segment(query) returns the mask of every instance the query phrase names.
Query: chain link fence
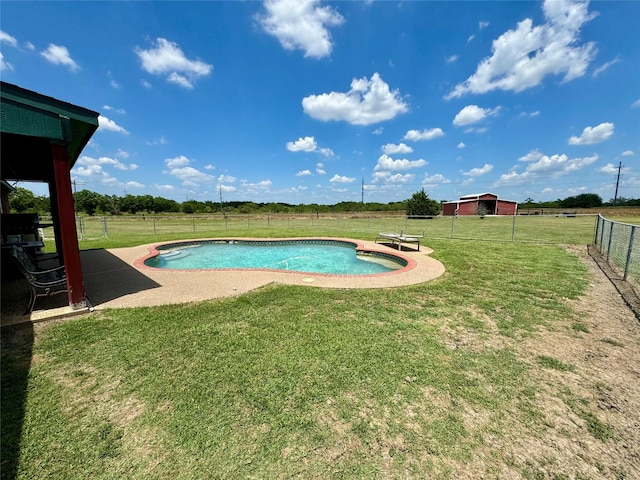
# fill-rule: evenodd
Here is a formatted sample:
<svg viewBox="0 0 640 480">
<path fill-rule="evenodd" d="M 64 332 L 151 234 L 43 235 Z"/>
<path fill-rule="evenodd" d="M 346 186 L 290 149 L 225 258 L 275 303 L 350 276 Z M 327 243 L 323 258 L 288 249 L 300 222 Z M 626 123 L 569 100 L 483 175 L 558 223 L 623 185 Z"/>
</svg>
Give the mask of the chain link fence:
<svg viewBox="0 0 640 480">
<path fill-rule="evenodd" d="M 596 247 L 606 260 L 611 267 L 619 273 L 625 281 L 632 277 L 635 282 L 640 282 L 640 240 L 637 225 L 612 221 L 598 215 L 594 243 Z"/>
</svg>

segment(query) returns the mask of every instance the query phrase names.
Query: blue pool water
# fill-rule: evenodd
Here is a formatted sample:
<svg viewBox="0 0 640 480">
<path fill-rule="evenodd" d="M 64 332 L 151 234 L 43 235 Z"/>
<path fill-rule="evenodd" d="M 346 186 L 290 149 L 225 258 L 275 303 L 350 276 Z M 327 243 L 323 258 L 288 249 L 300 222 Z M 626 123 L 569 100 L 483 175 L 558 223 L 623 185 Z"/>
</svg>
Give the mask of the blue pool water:
<svg viewBox="0 0 640 480">
<path fill-rule="evenodd" d="M 320 240 L 278 241 L 257 241 L 225 240 L 168 244 L 157 248 L 160 254 L 145 261 L 146 265 L 157 268 L 178 269 L 218 269 L 241 268 L 272 269 L 314 273 L 335 274 L 372 274 L 388 272 L 402 268 L 407 264 L 404 260 L 396 256 L 376 253 L 368 254 L 357 254 L 354 244 L 349 242 Z"/>
</svg>

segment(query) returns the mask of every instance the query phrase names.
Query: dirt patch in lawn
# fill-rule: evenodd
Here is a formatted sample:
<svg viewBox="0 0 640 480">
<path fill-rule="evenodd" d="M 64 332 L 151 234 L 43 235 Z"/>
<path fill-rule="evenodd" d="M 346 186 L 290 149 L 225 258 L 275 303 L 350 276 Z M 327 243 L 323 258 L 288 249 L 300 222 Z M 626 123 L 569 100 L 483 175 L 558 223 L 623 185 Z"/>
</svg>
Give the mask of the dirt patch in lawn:
<svg viewBox="0 0 640 480">
<path fill-rule="evenodd" d="M 542 389 L 536 393 L 534 402 L 543 415 L 540 429 L 528 432 L 521 426 L 513 426 L 513 437 L 496 439 L 496 443 L 480 449 L 475 461 L 461 469 L 461 474 L 475 479 L 479 473 L 499 472 L 498 478 L 573 478 L 640 479 L 640 323 L 619 292 L 588 253 L 586 247 L 572 246 L 567 249 L 580 258 L 589 270 L 589 284 L 584 296 L 576 300 L 566 300 L 575 312 L 571 318 L 561 319 L 556 326 L 531 337 L 518 340 L 521 346 L 516 347 L 522 360 L 539 367 L 530 369 L 537 376 Z M 502 464 L 487 469 L 487 458 L 502 458 Z"/>
</svg>

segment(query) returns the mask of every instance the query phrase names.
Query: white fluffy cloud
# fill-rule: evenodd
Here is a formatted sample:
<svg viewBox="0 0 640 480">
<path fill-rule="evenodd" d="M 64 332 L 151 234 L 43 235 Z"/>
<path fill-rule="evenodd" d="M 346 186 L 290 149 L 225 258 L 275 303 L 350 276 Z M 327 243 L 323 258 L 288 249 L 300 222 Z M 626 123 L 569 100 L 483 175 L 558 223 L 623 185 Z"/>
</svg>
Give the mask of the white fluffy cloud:
<svg viewBox="0 0 640 480">
<path fill-rule="evenodd" d="M 451 182 L 445 176 L 441 174 L 432 174 L 434 175 L 425 174 L 422 183 L 423 186 L 432 188 L 437 186 L 441 184 L 446 184 Z"/>
<path fill-rule="evenodd" d="M 329 181 L 333 183 L 352 183 L 356 180 L 355 178 L 338 175 L 336 173 Z"/>
<path fill-rule="evenodd" d="M 202 183 L 210 183 L 215 181 L 215 177 L 190 166 L 190 159 L 187 157 L 183 155 L 165 160 L 168 170 L 163 171 L 163 173 L 171 175 L 181 180 L 184 186 L 196 186 Z"/>
<path fill-rule="evenodd" d="M 599 169 L 599 172 L 609 175 L 617 175 L 618 171 L 618 167 L 611 163 L 608 163 L 608 164 L 604 166 Z"/>
<path fill-rule="evenodd" d="M 405 144 L 401 143 L 399 144 L 388 144 L 381 146 L 384 153 L 389 155 L 401 153 L 412 153 L 413 149 Z"/>
<path fill-rule="evenodd" d="M 138 182 L 134 182 L 122 183 L 108 172 L 108 168 L 114 168 L 121 171 L 132 171 L 139 167 L 135 164 L 126 164 L 116 159 L 108 157 L 102 157 L 96 158 L 84 155 L 79 158 L 70 174 L 75 177 L 81 177 L 90 181 L 97 182 L 112 187 L 122 187 L 141 188 L 145 186 Z"/>
<path fill-rule="evenodd" d="M 312 152 L 317 150 L 318 146 L 316 141 L 314 137 L 308 137 L 300 138 L 294 142 L 287 142 L 286 146 L 289 151 L 296 152 L 301 151 L 308 152 Z"/>
<path fill-rule="evenodd" d="M 294 142 L 287 142 L 286 147 L 289 151 L 293 152 L 297 152 L 301 151 L 306 152 L 315 152 L 327 157 L 333 156 L 334 152 L 328 148 L 320 148 L 317 143 L 314 137 L 307 136 L 303 138 L 301 137 Z"/>
<path fill-rule="evenodd" d="M 492 109 L 488 108 L 481 108 L 476 105 L 468 105 L 463 108 L 455 117 L 453 121 L 453 126 L 463 126 L 479 122 L 480 121 L 487 117 L 496 115 L 500 111 L 500 106 Z"/>
<path fill-rule="evenodd" d="M 80 67 L 76 63 L 71 57 L 69 52 L 67 48 L 63 46 L 59 46 L 54 44 L 50 44 L 45 50 L 41 52 L 41 55 L 50 62 L 57 65 L 62 65 L 68 67 L 72 71 L 77 71 Z"/>
<path fill-rule="evenodd" d="M 367 125 L 391 119 L 408 110 L 408 106 L 404 103 L 398 90 L 391 91 L 388 84 L 384 82 L 378 73 L 374 73 L 370 80 L 363 78 L 352 80 L 350 89 L 347 93 L 334 92 L 317 95 L 313 95 L 303 98 L 302 103 L 304 112 L 313 118 L 324 121 L 334 120 L 339 121 L 346 121 L 354 125 Z"/>
<path fill-rule="evenodd" d="M 571 136 L 568 141 L 569 145 L 589 145 L 604 142 L 612 136 L 614 132 L 614 123 L 605 122 L 600 124 L 595 127 L 585 127 L 580 137 L 575 136 Z"/>
<path fill-rule="evenodd" d="M 394 174 L 388 171 L 379 171 L 373 173 L 373 183 L 401 184 L 406 184 L 410 183 L 414 180 L 415 176 L 414 174 L 400 174 L 398 173 Z"/>
<path fill-rule="evenodd" d="M 485 174 L 488 173 L 493 170 L 493 165 L 489 164 L 485 164 L 483 167 L 479 168 L 474 168 L 468 171 L 464 172 L 462 172 L 463 175 L 473 177 L 477 177 Z"/>
<path fill-rule="evenodd" d="M 523 173 L 517 173 L 517 167 L 510 172 L 502 175 L 495 185 L 518 184 L 535 181 L 535 180 L 548 177 L 555 178 L 576 172 L 592 164 L 598 160 L 599 156 L 595 154 L 589 157 L 575 158 L 570 159 L 566 154 L 548 156 L 535 151 L 518 160 L 529 163 Z"/>
<path fill-rule="evenodd" d="M 443 130 L 439 128 L 432 128 L 430 129 L 426 129 L 421 131 L 417 130 L 408 130 L 403 139 L 403 140 L 418 141 L 426 140 L 430 140 L 444 136 Z"/>
<path fill-rule="evenodd" d="M 588 13 L 588 2 L 571 0 L 545 0 L 542 7 L 546 22 L 536 27 L 530 18 L 520 21 L 514 30 L 509 30 L 493 41 L 491 56 L 481 61 L 475 73 L 462 83 L 457 85 L 446 98 L 451 99 L 470 93 L 481 94 L 496 90 L 505 90 L 519 92 L 538 85 L 549 75 L 563 75 L 564 83 L 583 76 L 596 53 L 595 43 L 580 44 L 579 35 L 581 27 L 595 16 Z"/>
<path fill-rule="evenodd" d="M 380 156 L 374 169 L 374 171 L 400 171 L 423 167 L 423 166 L 428 165 L 426 161 L 422 159 L 412 161 L 405 159 L 399 159 L 395 160 L 390 157 L 386 154 Z"/>
<path fill-rule="evenodd" d="M 311 171 L 307 169 L 308 170 L 303 170 L 296 173 L 296 176 L 308 176 L 312 175 L 312 173 Z"/>
<path fill-rule="evenodd" d="M 0 51 L 0 71 L 14 70 L 13 69 L 13 65 L 10 63 L 4 61 L 4 57 L 2 53 Z"/>
<path fill-rule="evenodd" d="M 100 129 L 120 133 L 127 135 L 129 132 L 124 128 L 118 125 L 115 121 L 111 120 L 107 117 L 99 115 L 98 119 L 99 127 Z"/>
<path fill-rule="evenodd" d="M 321 58 L 330 55 L 333 46 L 328 28 L 340 25 L 344 22 L 344 18 L 330 6 L 320 6 L 319 0 L 265 0 L 264 7 L 267 13 L 256 18 L 267 33 L 276 37 L 284 48 L 288 50 L 300 49 L 305 51 L 304 57 Z"/>
<path fill-rule="evenodd" d="M 17 47 L 17 42 L 16 38 L 5 32 L 1 30 L 0 31 L 0 42 L 9 44 L 10 46 Z"/>
<path fill-rule="evenodd" d="M 220 183 L 234 183 L 236 180 L 236 178 L 232 176 L 222 174 L 224 175 L 220 175 L 217 180 L 219 184 Z"/>
<path fill-rule="evenodd" d="M 134 50 L 142 62 L 142 68 L 148 73 L 156 75 L 166 75 L 167 81 L 181 86 L 188 89 L 193 89 L 196 80 L 211 73 L 213 66 L 200 60 L 189 60 L 177 44 L 163 38 L 158 38 L 156 46 L 147 50 L 137 47 Z"/>
</svg>

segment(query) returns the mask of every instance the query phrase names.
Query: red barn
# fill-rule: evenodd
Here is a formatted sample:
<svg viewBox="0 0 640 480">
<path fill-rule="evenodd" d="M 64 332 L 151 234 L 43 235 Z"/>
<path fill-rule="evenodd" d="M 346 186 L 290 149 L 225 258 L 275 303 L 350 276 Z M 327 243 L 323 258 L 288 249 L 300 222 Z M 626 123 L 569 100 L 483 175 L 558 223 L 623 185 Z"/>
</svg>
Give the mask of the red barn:
<svg viewBox="0 0 640 480">
<path fill-rule="evenodd" d="M 509 200 L 499 199 L 497 195 L 490 193 L 483 193 L 481 194 L 476 194 L 461 196 L 459 200 L 443 203 L 443 210 L 442 215 L 446 216 L 463 215 L 478 215 L 482 213 L 486 215 L 515 215 L 517 212 L 517 202 Z"/>
</svg>

